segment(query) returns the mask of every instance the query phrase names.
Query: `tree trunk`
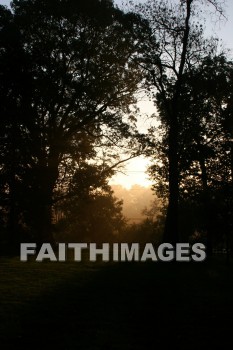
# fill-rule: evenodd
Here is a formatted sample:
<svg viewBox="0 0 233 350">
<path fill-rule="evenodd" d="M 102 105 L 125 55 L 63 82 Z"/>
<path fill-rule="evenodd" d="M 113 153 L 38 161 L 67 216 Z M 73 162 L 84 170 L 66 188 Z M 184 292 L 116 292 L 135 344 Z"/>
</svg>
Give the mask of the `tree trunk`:
<svg viewBox="0 0 233 350">
<path fill-rule="evenodd" d="M 206 215 L 206 216 L 207 224 L 206 222 L 207 240 L 206 244 L 207 246 L 207 255 L 211 257 L 213 249 L 212 234 L 212 230 L 211 226 L 212 220 L 211 206 L 210 201 L 211 199 L 209 194 L 208 183 L 208 179 L 206 167 L 205 160 L 201 147 L 199 147 L 200 155 L 199 162 L 201 170 L 201 177 L 203 189 L 203 201 L 205 213 L 202 214 Z"/>
<path fill-rule="evenodd" d="M 18 217 L 16 207 L 16 186 L 15 175 L 13 172 L 11 175 L 10 173 L 9 186 L 9 210 L 8 214 L 7 231 L 8 235 L 7 239 L 7 243 L 11 252 L 16 252 L 18 251 L 18 247 L 20 240 L 18 226 Z"/>
<path fill-rule="evenodd" d="M 17 203 L 18 198 L 17 197 L 17 183 L 16 179 L 17 173 L 17 166 L 18 164 L 15 150 L 17 146 L 16 147 L 17 134 L 15 128 L 16 127 L 12 127 L 9 141 L 9 158 L 8 163 L 9 161 L 8 175 L 9 197 L 8 196 L 9 206 L 8 212 L 7 229 L 8 236 L 7 240 L 9 245 L 10 250 L 13 252 L 18 250 L 18 246 L 20 241 L 19 232 L 18 228 L 19 228 L 18 222 Z"/>
<path fill-rule="evenodd" d="M 168 242 L 174 244 L 179 241 L 178 222 L 178 215 L 179 193 L 179 181 L 178 158 L 178 120 L 177 115 L 174 115 L 170 124 L 169 133 L 168 157 L 169 165 L 169 199 L 166 218 L 163 239 L 164 242 Z"/>
<path fill-rule="evenodd" d="M 233 244 L 232 240 L 233 234 L 233 211 L 232 207 L 233 195 L 233 131 L 231 131 L 231 198 L 230 203 L 231 201 L 231 207 L 229 211 L 229 232 L 227 232 L 227 254 L 229 260 L 229 254 L 233 252 Z M 231 236 L 231 240 L 230 238 Z"/>
<path fill-rule="evenodd" d="M 52 230 L 52 205 L 49 200 L 42 202 L 42 201 L 36 205 L 34 209 L 36 210 L 35 214 L 37 217 L 35 221 L 34 222 L 34 230 L 35 240 L 39 247 L 40 245 L 44 243 L 49 243 L 53 244 L 54 240 Z"/>
<path fill-rule="evenodd" d="M 48 164 L 44 164 L 39 168 L 37 176 L 36 184 L 34 189 L 35 193 L 34 203 L 32 203 L 33 207 L 33 231 L 37 244 L 40 245 L 47 242 L 52 244 L 54 243 L 54 239 L 52 231 L 52 215 L 53 197 L 53 193 L 58 175 L 58 161 L 53 161 Z"/>
</svg>

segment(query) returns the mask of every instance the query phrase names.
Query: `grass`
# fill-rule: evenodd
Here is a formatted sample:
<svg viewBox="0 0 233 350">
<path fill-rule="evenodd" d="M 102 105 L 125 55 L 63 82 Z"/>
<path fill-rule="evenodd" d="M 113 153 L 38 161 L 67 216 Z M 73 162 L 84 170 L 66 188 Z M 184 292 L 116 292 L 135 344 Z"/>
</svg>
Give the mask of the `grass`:
<svg viewBox="0 0 233 350">
<path fill-rule="evenodd" d="M 221 261 L 216 261 L 201 263 L 125 263 L 111 264 L 62 262 L 56 263 L 47 262 L 39 263 L 32 261 L 25 263 L 20 262 L 18 258 L 6 258 L 0 260 L 0 345 L 3 350 L 16 347 L 38 349 L 49 348 L 70 350 L 75 349 L 86 350 L 109 349 L 118 350 L 162 348 L 205 348 L 212 343 L 216 346 L 232 343 L 231 339 L 233 300 L 233 283 L 232 266 L 227 266 Z"/>
</svg>

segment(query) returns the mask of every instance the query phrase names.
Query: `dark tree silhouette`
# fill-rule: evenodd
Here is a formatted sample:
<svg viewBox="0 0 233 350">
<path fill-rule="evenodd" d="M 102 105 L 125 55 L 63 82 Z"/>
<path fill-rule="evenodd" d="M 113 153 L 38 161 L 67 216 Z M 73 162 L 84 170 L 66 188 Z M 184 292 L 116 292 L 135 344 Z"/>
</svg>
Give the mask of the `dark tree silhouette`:
<svg viewBox="0 0 233 350">
<path fill-rule="evenodd" d="M 107 172 L 103 166 L 92 165 L 83 162 L 75 172 L 69 185 L 65 198 L 55 205 L 55 209 L 60 217 L 57 223 L 57 236 L 61 241 L 96 242 L 110 242 L 119 239 L 120 234 L 125 227 L 126 221 L 122 214 L 122 201 L 114 197 L 112 188 L 108 185 L 109 176 L 111 175 L 111 171 Z"/>
<path fill-rule="evenodd" d="M 1 33 L 8 31 L 4 38 L 7 43 L 11 31 L 10 27 L 14 27 L 14 33 L 17 37 L 17 45 L 11 40 L 12 45 L 6 44 L 1 54 L 1 74 L 5 76 L 1 88 L 2 111 L 6 142 L 12 142 L 12 154 L 8 154 L 11 149 L 2 145 L 2 156 L 8 163 L 8 167 L 2 162 L 5 174 L 5 187 L 11 188 L 9 199 L 14 195 L 15 179 L 19 182 L 25 198 L 20 195 L 22 220 L 31 227 L 34 238 L 39 242 L 52 241 L 51 228 L 51 214 L 54 190 L 63 170 L 61 164 L 69 164 L 80 158 L 87 159 L 95 156 L 92 145 L 103 136 L 107 137 L 110 129 L 122 137 L 130 135 L 130 126 L 123 122 L 123 114 L 129 111 L 129 105 L 134 102 L 134 93 L 141 78 L 139 70 L 133 59 L 136 51 L 133 27 L 134 16 L 124 14 L 107 1 L 57 1 L 21 0 L 12 2 L 12 13 L 2 9 Z M 16 200 L 12 200 L 9 209 L 17 222 L 18 218 L 14 213 Z M 20 170 L 19 157 L 22 158 L 22 174 Z M 17 166 L 17 172 L 13 169 L 15 162 Z"/>
<path fill-rule="evenodd" d="M 11 12 L 2 6 L 0 8 L 0 107 L 0 180 L 1 202 L 0 207 L 2 222 L 2 228 L 5 228 L 5 233 L 8 233 L 8 238 L 12 244 L 16 243 L 15 233 L 17 230 L 18 223 L 22 206 L 19 202 L 19 197 L 23 195 L 21 191 L 21 179 L 30 157 L 26 143 L 26 134 L 23 135 L 21 120 L 24 113 L 24 98 L 27 88 L 27 74 L 23 74 L 23 63 L 25 56 L 20 41 L 20 34 L 14 22 Z"/>
<path fill-rule="evenodd" d="M 231 126 L 232 112 L 231 108 L 232 90 L 232 65 L 223 54 L 214 57 L 209 56 L 204 59 L 194 69 L 183 76 L 182 99 L 180 106 L 179 123 L 180 121 L 178 148 L 180 174 L 179 178 L 180 188 L 180 224 L 181 237 L 183 240 L 196 231 L 207 233 L 206 241 L 209 253 L 211 252 L 213 239 L 217 239 L 222 242 L 227 240 L 227 235 L 232 231 L 232 215 L 231 211 L 232 201 L 232 167 L 231 163 L 232 141 Z M 167 179 L 165 175 L 168 170 L 166 154 L 167 135 L 165 131 L 161 137 L 160 144 L 155 155 L 158 159 L 160 166 L 156 165 L 152 166 L 150 172 L 157 182 L 157 191 L 161 183 L 162 195 L 168 191 L 166 183 Z"/>
<path fill-rule="evenodd" d="M 151 0 L 144 4 L 136 6 L 136 11 L 142 15 L 148 22 L 148 30 L 145 29 L 141 36 L 142 47 L 144 51 L 142 55 L 142 65 L 146 73 L 147 82 L 146 85 L 156 103 L 161 121 L 165 125 L 167 134 L 168 186 L 168 204 L 164 235 L 164 240 L 174 243 L 179 240 L 178 216 L 179 192 L 179 179 L 180 175 L 179 160 L 179 134 L 181 125 L 180 110 L 182 103 L 182 96 L 183 78 L 185 74 L 193 69 L 198 62 L 200 62 L 207 53 L 215 50 L 215 42 L 204 40 L 204 34 L 202 25 L 198 21 L 198 13 L 201 9 L 197 7 L 198 1 L 192 0 L 175 2 Z M 211 1 L 218 11 L 222 11 L 217 1 Z"/>
</svg>

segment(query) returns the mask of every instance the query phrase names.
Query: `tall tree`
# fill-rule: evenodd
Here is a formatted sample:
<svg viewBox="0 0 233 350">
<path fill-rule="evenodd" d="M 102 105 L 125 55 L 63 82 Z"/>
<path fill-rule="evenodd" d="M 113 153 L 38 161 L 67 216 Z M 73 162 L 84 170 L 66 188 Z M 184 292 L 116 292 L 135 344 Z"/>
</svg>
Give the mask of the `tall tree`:
<svg viewBox="0 0 233 350">
<path fill-rule="evenodd" d="M 185 127 L 183 129 L 180 134 L 181 184 L 182 192 L 180 196 L 193 199 L 197 196 L 202 207 L 204 206 L 205 218 L 205 230 L 207 233 L 207 246 L 210 253 L 215 232 L 224 240 L 231 230 L 232 221 L 231 217 L 232 195 L 232 177 L 233 175 L 231 165 L 232 137 L 230 125 L 232 122 L 231 100 L 232 96 L 232 62 L 228 61 L 226 57 L 222 54 L 214 57 L 206 57 L 192 73 L 191 76 L 186 77 L 182 94 L 184 106 L 183 117 Z M 221 227 L 225 227 L 224 232 Z"/>
<path fill-rule="evenodd" d="M 204 40 L 204 30 L 202 25 L 198 22 L 199 18 L 198 13 L 198 1 L 194 0 L 178 1 L 174 2 L 155 0 L 149 0 L 147 3 L 136 6 L 136 11 L 141 13 L 148 23 L 148 29 L 141 33 L 141 40 L 144 52 L 140 58 L 142 59 L 142 65 L 146 73 L 146 85 L 156 103 L 161 121 L 166 126 L 167 136 L 168 184 L 169 189 L 168 194 L 168 204 L 164 235 L 164 240 L 174 243 L 179 240 L 178 215 L 180 170 L 179 165 L 179 142 L 178 144 L 180 126 L 181 122 L 180 117 L 180 106 L 182 103 L 182 90 L 184 74 L 193 69 L 194 66 L 203 59 L 207 52 L 212 52 L 215 48 L 215 41 L 208 41 Z M 221 11 L 217 1 L 208 1 Z"/>
<path fill-rule="evenodd" d="M 207 248 L 210 253 L 214 236 L 223 242 L 232 229 L 232 215 L 231 211 L 232 201 L 232 165 L 231 161 L 232 143 L 231 123 L 233 114 L 231 105 L 232 93 L 232 62 L 227 60 L 226 56 L 221 54 L 217 56 L 207 56 L 195 68 L 183 75 L 182 100 L 180 107 L 180 122 L 178 146 L 180 177 L 180 192 L 181 212 L 190 220 L 185 227 L 186 235 L 181 238 L 186 239 L 188 234 L 193 234 L 195 230 L 200 233 L 204 232 L 207 236 Z M 164 131 L 160 141 L 156 141 L 159 146 L 155 155 L 157 162 L 150 171 L 156 182 L 157 191 L 161 182 L 162 194 L 166 193 L 166 175 L 168 168 L 166 161 L 166 153 L 167 135 Z M 185 223 L 185 218 L 180 218 L 180 222 Z"/>
<path fill-rule="evenodd" d="M 134 94 L 140 80 L 140 73 L 133 59 L 136 51 L 135 46 L 135 38 L 132 32 L 134 16 L 123 14 L 120 10 L 116 10 L 109 1 L 88 0 L 84 1 L 34 0 L 19 0 L 12 3 L 11 21 L 16 28 L 23 57 L 20 69 L 23 88 L 18 98 L 14 111 L 18 124 L 14 121 L 14 125 L 20 132 L 20 151 L 24 160 L 27 158 L 25 171 L 20 176 L 23 188 L 26 194 L 26 204 L 33 229 L 35 239 L 39 242 L 52 240 L 51 231 L 51 212 L 54 190 L 63 170 L 61 165 L 65 158 L 68 164 L 78 158 L 93 158 L 93 144 L 110 130 L 114 130 L 127 138 L 130 134 L 130 126 L 123 122 L 124 113 L 129 112 L 129 105 L 134 102 Z M 25 141 L 26 146 L 23 150 L 21 145 Z"/>
<path fill-rule="evenodd" d="M 11 243 L 14 244 L 15 237 L 14 233 L 16 229 L 19 216 L 19 207 L 17 199 L 19 197 L 21 173 L 28 162 L 28 152 L 22 134 L 20 119 L 22 108 L 19 108 L 19 102 L 25 89 L 27 78 L 26 74 L 23 74 L 23 67 L 22 63 L 25 57 L 21 45 L 19 32 L 14 22 L 12 13 L 1 5 L 0 10 L 0 103 L 0 169 L 1 213 L 4 217 L 4 225 L 8 232 Z M 24 159 L 21 158 L 24 153 Z"/>
</svg>

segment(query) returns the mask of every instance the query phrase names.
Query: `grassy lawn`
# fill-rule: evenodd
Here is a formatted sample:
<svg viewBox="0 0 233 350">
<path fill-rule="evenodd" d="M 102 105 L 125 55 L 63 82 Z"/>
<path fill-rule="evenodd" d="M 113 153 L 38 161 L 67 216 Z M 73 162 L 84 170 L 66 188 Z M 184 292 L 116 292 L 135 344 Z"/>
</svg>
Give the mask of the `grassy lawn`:
<svg viewBox="0 0 233 350">
<path fill-rule="evenodd" d="M 1 258 L 0 263 L 0 349 L 11 349 L 18 347 L 28 349 L 78 349 L 83 350 L 112 349 L 126 349 L 177 348 L 200 349 L 205 348 L 212 343 L 219 347 L 223 344 L 233 344 L 231 339 L 233 307 L 233 281 L 232 266 L 226 266 L 222 260 L 200 263 L 125 263 L 111 264 L 62 262 L 56 263 L 20 262 L 18 258 Z"/>
</svg>

